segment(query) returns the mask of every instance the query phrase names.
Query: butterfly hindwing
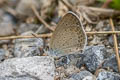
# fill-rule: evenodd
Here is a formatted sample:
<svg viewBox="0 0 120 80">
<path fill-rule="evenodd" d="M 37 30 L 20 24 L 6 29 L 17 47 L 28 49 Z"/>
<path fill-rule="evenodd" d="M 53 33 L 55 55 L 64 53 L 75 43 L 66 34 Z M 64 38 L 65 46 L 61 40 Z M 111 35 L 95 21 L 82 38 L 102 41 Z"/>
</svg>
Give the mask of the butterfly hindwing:
<svg viewBox="0 0 120 80">
<path fill-rule="evenodd" d="M 64 52 L 62 53 L 60 53 L 64 55 L 64 53 L 68 53 L 75 52 L 83 49 L 86 44 L 86 35 L 81 22 L 80 22 L 79 18 L 76 14 L 72 12 L 68 12 L 64 17 L 63 15 L 63 18 L 59 21 L 57 26 L 54 32 L 53 33 L 53 34 L 50 41 L 50 49 L 54 50 L 58 50 Z"/>
</svg>

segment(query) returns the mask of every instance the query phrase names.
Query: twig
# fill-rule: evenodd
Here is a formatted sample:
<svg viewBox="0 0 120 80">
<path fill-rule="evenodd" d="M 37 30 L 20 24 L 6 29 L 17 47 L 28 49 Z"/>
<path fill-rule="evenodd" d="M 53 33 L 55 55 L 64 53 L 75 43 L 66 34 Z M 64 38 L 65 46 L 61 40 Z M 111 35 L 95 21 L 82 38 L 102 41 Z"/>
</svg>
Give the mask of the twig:
<svg viewBox="0 0 120 80">
<path fill-rule="evenodd" d="M 75 8 L 69 3 L 68 4 L 67 0 L 61 0 L 61 2 L 65 5 L 71 10 L 75 12 L 76 12 Z"/>
<path fill-rule="evenodd" d="M 118 70 L 120 73 L 120 58 L 118 48 L 117 39 L 116 34 L 113 34 L 114 43 L 114 47 L 116 55 L 116 59 L 118 64 Z M 110 22 L 112 30 L 113 31 L 115 31 L 114 24 L 113 25 L 113 21 L 110 17 Z"/>
<path fill-rule="evenodd" d="M 17 12 L 13 9 L 9 7 L 5 7 L 5 10 L 10 13 L 16 17 L 17 17 Z"/>
<path fill-rule="evenodd" d="M 52 35 L 52 33 L 48 33 L 50 34 L 43 34 L 37 35 L 37 34 L 30 36 L 12 36 L 0 37 L 0 40 L 7 40 L 14 39 L 27 38 L 38 38 L 42 37 L 40 38 L 51 37 Z M 91 35 L 104 34 L 120 34 L 120 31 L 103 31 L 101 32 L 86 32 L 87 35 Z"/>
<path fill-rule="evenodd" d="M 98 16 L 103 17 L 104 16 L 106 18 L 120 15 L 120 11 L 112 9 L 99 8 L 93 7 L 82 6 L 78 6 L 79 9 L 83 9 L 88 12 L 90 11 L 91 12 L 97 14 L 94 16 Z M 90 14 L 92 13 L 87 13 Z"/>
<path fill-rule="evenodd" d="M 103 4 L 102 8 L 107 8 L 112 1 L 113 0 L 105 0 L 107 1 Z"/>
<path fill-rule="evenodd" d="M 91 35 L 98 34 L 120 34 L 120 31 L 102 31 L 100 32 L 86 32 L 87 35 Z"/>
<path fill-rule="evenodd" d="M 91 7 L 82 6 L 78 6 L 78 8 L 83 8 L 84 7 L 84 8 L 92 11 L 97 13 L 99 15 L 105 15 L 107 17 L 115 16 L 120 15 L 120 11 L 112 9 L 107 9 L 101 8 Z M 76 12 L 75 6 L 74 8 L 70 3 L 69 3 L 65 0 L 61 0 L 61 1 L 64 5 L 68 7 L 68 9 L 72 10 L 72 11 Z"/>
<path fill-rule="evenodd" d="M 30 36 L 12 36 L 4 37 L 0 37 L 0 40 L 6 40 L 15 39 L 28 38 L 34 38 L 36 37 L 32 35 Z M 52 35 L 52 33 L 48 33 L 50 34 L 44 34 L 36 35 L 37 39 L 39 37 L 45 38 L 43 37 L 51 37 Z"/>
<path fill-rule="evenodd" d="M 46 27 L 52 31 L 54 31 L 54 29 L 49 26 L 41 17 L 34 6 L 32 5 L 31 7 L 34 13 L 39 20 L 40 21 L 46 26 L 44 27 Z"/>
</svg>

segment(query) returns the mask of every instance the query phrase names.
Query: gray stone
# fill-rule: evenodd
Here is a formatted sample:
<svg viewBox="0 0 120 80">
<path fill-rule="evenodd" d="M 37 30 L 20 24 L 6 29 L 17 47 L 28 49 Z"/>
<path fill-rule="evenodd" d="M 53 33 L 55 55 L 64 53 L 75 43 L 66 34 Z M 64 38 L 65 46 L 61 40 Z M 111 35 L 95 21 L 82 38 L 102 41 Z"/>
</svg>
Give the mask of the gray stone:
<svg viewBox="0 0 120 80">
<path fill-rule="evenodd" d="M 65 56 L 60 57 L 59 59 L 55 60 L 55 63 L 56 67 L 64 66 L 67 65 L 67 57 Z"/>
<path fill-rule="evenodd" d="M 43 51 L 39 51 L 41 50 L 39 49 L 43 47 L 43 40 L 40 38 L 30 38 L 28 39 L 16 39 L 15 41 L 14 54 L 16 57 L 26 57 L 31 56 L 42 55 Z M 32 32 L 27 32 L 25 33 L 21 35 L 31 35 Z"/>
<path fill-rule="evenodd" d="M 20 0 L 20 1 L 17 6 L 16 8 L 16 12 L 21 15 L 28 16 L 34 15 L 33 14 L 33 10 L 32 12 L 31 5 L 32 5 L 38 9 L 40 7 L 38 6 L 42 6 L 37 2 L 39 1 L 31 0 L 27 1 L 29 0 Z"/>
<path fill-rule="evenodd" d="M 93 74 L 88 71 L 84 70 L 85 71 L 81 71 L 78 73 L 72 74 L 69 79 L 74 80 L 96 80 L 96 78 Z"/>
<path fill-rule="evenodd" d="M 116 57 L 114 53 L 111 57 L 106 60 L 105 61 L 103 64 L 103 68 L 109 68 L 116 72 L 118 72 L 118 67 Z"/>
<path fill-rule="evenodd" d="M 0 62 L 6 58 L 6 56 L 9 52 L 8 51 L 4 49 L 0 49 Z"/>
<path fill-rule="evenodd" d="M 15 58 L 6 60 L 2 63 L 0 65 L 0 80 L 54 80 L 55 73 L 54 72 L 55 68 L 54 63 L 54 59 L 52 57 L 46 56 L 33 56 L 35 57 L 20 58 Z"/>
<path fill-rule="evenodd" d="M 70 67 L 68 66 L 73 65 L 77 67 L 78 68 L 82 67 L 84 63 L 83 60 L 83 58 L 86 56 L 84 54 L 74 53 L 76 54 L 71 54 L 67 56 L 63 56 L 58 58 L 59 59 L 55 61 L 56 67 L 65 66 L 63 67 L 67 66 Z"/>
<path fill-rule="evenodd" d="M 6 36 L 14 34 L 14 30 L 12 29 L 14 29 L 13 26 L 15 26 L 11 23 L 5 22 L 0 22 L 0 36 Z"/>
<path fill-rule="evenodd" d="M 97 78 L 97 80 L 120 80 L 120 74 L 118 74 L 116 73 L 103 70 L 101 70 L 98 75 Z"/>
<path fill-rule="evenodd" d="M 41 26 L 34 24 L 29 24 L 24 23 L 20 24 L 20 25 L 17 31 L 19 32 L 17 33 L 21 33 L 20 34 L 31 30 L 34 31 L 35 31 Z"/>
<path fill-rule="evenodd" d="M 32 8 L 31 10 L 31 5 L 33 5 L 36 9 L 40 10 L 42 7 L 46 7 L 44 9 L 50 5 L 50 2 L 53 0 L 47 1 L 49 0 L 28 0 L 30 1 L 26 0 L 20 0 L 20 2 L 18 4 L 16 8 L 16 12 L 20 15 L 25 16 L 33 16 L 34 14 Z M 46 2 L 47 2 L 47 3 L 46 4 Z"/>
<path fill-rule="evenodd" d="M 0 44 L 5 44 L 10 42 L 10 40 L 0 40 Z"/>
<path fill-rule="evenodd" d="M 16 27 L 14 23 L 14 17 L 10 14 L 6 12 L 5 11 L 0 9 L 0 36 L 6 36 L 11 35 L 15 33 L 14 30 Z"/>
<path fill-rule="evenodd" d="M 66 77 L 65 76 L 73 75 L 71 74 L 77 73 L 81 70 L 78 68 L 80 68 L 85 64 L 83 62 L 84 54 L 79 54 L 79 51 L 78 53 L 72 54 L 66 56 L 62 56 L 56 59 L 58 60 L 55 60 L 55 64 L 57 69 L 56 70 L 57 73 L 60 78 L 60 80 L 62 80 Z"/>
<path fill-rule="evenodd" d="M 99 21 L 96 26 L 96 28 L 95 26 L 96 30 L 100 30 L 101 28 L 106 27 L 104 25 L 104 21 Z"/>
<path fill-rule="evenodd" d="M 112 46 L 114 46 L 114 44 L 113 40 L 114 42 L 113 37 L 112 35 L 108 37 L 109 44 Z"/>
<path fill-rule="evenodd" d="M 7 12 L 6 11 L 2 17 L 2 20 L 6 22 L 7 23 L 9 23 L 16 24 L 17 20 L 17 18 L 13 15 Z M 15 28 L 17 26 L 12 26 Z"/>
<path fill-rule="evenodd" d="M 83 60 L 85 56 L 85 55 L 78 52 L 78 53 L 68 55 L 68 63 L 69 61 L 68 65 L 74 65 L 78 68 L 80 68 L 84 65 L 84 61 Z"/>
<path fill-rule="evenodd" d="M 101 45 L 102 46 L 91 46 L 87 47 L 85 51 L 84 52 L 85 57 L 84 60 L 83 60 L 86 66 L 89 71 L 94 72 L 103 62 L 105 58 L 106 53 L 105 48 L 105 47 Z"/>
<path fill-rule="evenodd" d="M 0 80 L 40 80 L 35 77 L 29 76 L 30 75 L 26 76 L 28 75 L 24 75 L 15 77 L 10 76 L 4 77 L 0 77 Z"/>
<path fill-rule="evenodd" d="M 3 1 L 7 1 L 7 2 L 8 5 L 5 6 L 10 7 L 14 9 L 17 5 L 19 1 L 20 0 L 5 0 Z"/>
</svg>

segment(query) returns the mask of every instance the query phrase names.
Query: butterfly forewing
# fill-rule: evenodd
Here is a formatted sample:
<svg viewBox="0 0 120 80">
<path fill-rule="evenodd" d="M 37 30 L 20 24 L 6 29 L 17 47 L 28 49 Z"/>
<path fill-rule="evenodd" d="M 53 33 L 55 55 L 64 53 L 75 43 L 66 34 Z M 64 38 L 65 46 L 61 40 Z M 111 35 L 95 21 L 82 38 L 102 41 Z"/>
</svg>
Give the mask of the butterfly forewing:
<svg viewBox="0 0 120 80">
<path fill-rule="evenodd" d="M 78 16 L 72 12 L 67 13 L 64 17 L 63 15 L 63 17 L 58 23 L 57 27 L 56 27 L 55 31 L 54 31 L 50 41 L 50 49 L 54 51 L 55 50 L 57 50 L 62 52 L 64 52 L 59 54 L 62 54 L 67 53 L 76 52 L 82 50 L 86 44 L 86 35 L 83 28 L 82 23 L 80 21 Z"/>
</svg>

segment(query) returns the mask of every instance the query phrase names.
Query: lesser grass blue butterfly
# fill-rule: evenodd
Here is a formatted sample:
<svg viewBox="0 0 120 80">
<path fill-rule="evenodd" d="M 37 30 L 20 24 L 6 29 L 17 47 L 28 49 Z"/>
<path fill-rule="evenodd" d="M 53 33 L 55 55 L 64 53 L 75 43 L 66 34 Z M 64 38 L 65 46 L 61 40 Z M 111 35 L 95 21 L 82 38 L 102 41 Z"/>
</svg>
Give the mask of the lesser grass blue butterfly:
<svg viewBox="0 0 120 80">
<path fill-rule="evenodd" d="M 62 56 L 74 53 L 75 52 L 81 51 L 85 49 L 84 48 L 86 45 L 87 41 L 87 37 L 85 31 L 84 31 L 82 23 L 78 16 L 74 13 L 72 12 L 68 12 L 68 13 L 64 15 L 62 19 L 58 22 L 58 24 L 54 32 L 53 33 L 53 34 L 50 41 L 50 53 L 55 56 Z"/>
</svg>

